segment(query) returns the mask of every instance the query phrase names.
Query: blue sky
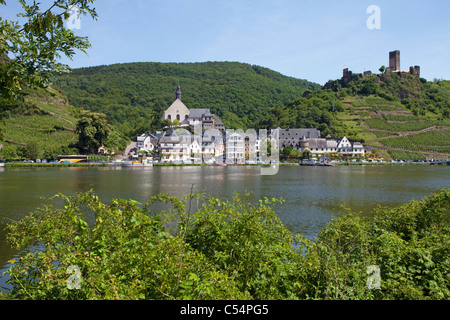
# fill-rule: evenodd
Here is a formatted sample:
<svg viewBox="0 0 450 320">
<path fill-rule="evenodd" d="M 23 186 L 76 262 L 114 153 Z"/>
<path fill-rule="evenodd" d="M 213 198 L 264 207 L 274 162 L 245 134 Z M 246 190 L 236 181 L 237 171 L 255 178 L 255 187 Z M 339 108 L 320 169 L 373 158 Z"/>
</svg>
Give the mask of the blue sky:
<svg viewBox="0 0 450 320">
<path fill-rule="evenodd" d="M 401 69 L 407 71 L 411 65 L 421 65 L 421 76 L 429 80 L 436 78 L 450 79 L 450 1 L 362 0 L 323 1 L 297 0 L 229 0 L 225 1 L 201 0 L 95 0 L 95 6 L 99 17 L 97 21 L 85 16 L 81 17 L 81 29 L 74 30 L 77 35 L 88 36 L 92 46 L 87 55 L 79 52 L 72 61 L 62 60 L 73 68 L 129 62 L 180 62 L 235 61 L 258 65 L 272 69 L 285 75 L 325 84 L 327 80 L 341 78 L 344 66 L 355 72 L 370 70 L 378 72 L 380 65 L 388 65 L 388 51 L 401 50 Z M 377 5 L 381 11 L 381 28 L 370 30 L 365 23 L 371 15 L 365 12 L 370 5 Z M 17 0 L 7 0 L 8 5 L 0 7 L 1 17 L 12 18 L 17 11 Z M 43 4 L 52 2 L 47 0 L 41 0 Z"/>
</svg>

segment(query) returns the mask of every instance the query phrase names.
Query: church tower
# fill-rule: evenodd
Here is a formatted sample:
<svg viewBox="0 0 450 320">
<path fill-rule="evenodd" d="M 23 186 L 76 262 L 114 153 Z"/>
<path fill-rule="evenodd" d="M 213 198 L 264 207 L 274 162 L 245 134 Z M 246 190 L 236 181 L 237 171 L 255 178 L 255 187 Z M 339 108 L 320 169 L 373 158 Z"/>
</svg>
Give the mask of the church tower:
<svg viewBox="0 0 450 320">
<path fill-rule="evenodd" d="M 176 95 L 176 99 L 181 100 L 181 89 L 180 84 L 178 84 L 177 89 Z"/>
<path fill-rule="evenodd" d="M 181 88 L 180 84 L 178 84 L 176 94 L 176 98 L 169 108 L 165 111 L 163 115 L 163 119 L 167 119 L 171 121 L 177 120 L 181 123 L 185 120 L 187 120 L 190 114 L 190 110 L 185 106 L 181 100 Z"/>
</svg>

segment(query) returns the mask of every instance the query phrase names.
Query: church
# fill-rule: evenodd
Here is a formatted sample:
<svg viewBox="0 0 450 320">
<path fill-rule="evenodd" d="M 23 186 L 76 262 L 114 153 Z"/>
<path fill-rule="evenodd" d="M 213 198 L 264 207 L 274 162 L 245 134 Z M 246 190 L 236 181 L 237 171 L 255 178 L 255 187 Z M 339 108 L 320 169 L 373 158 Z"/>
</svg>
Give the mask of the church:
<svg viewBox="0 0 450 320">
<path fill-rule="evenodd" d="M 163 114 L 163 119 L 173 121 L 177 120 L 180 124 L 180 126 L 194 126 L 198 124 L 202 124 L 202 129 L 216 129 L 225 131 L 225 125 L 216 115 L 211 113 L 209 109 L 191 109 L 187 108 L 185 104 L 181 100 L 181 88 L 179 84 L 176 93 L 176 99 Z"/>
</svg>

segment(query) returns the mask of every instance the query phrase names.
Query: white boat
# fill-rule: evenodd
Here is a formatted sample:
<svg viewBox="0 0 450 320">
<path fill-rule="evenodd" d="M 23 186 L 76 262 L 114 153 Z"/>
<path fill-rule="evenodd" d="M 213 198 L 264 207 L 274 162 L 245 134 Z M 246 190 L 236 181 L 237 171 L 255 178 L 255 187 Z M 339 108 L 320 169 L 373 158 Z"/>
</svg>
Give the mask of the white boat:
<svg viewBox="0 0 450 320">
<path fill-rule="evenodd" d="M 153 162 L 149 160 L 143 160 L 141 161 L 132 161 L 122 162 L 122 166 L 125 167 L 151 167 L 153 166 Z"/>
<path fill-rule="evenodd" d="M 305 166 L 313 166 L 317 165 L 317 163 L 315 159 L 310 159 L 312 160 L 302 160 L 300 163 L 300 165 Z"/>
<path fill-rule="evenodd" d="M 0 167 L 4 167 L 5 165 L 5 163 L 1 162 L 0 163 Z"/>
<path fill-rule="evenodd" d="M 302 160 L 300 163 L 300 165 L 305 166 L 332 166 L 334 165 L 332 161 L 329 159 L 327 158 L 323 158 L 318 161 L 316 159 L 306 160 Z"/>
<path fill-rule="evenodd" d="M 317 164 L 319 166 L 332 166 L 334 165 L 330 159 L 326 158 L 322 158 Z"/>
</svg>

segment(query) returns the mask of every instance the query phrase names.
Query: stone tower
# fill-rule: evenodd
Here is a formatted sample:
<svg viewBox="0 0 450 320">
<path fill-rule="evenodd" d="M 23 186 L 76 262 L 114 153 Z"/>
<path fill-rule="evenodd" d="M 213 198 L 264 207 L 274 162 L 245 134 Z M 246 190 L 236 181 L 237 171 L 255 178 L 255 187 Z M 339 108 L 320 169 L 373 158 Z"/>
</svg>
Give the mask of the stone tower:
<svg viewBox="0 0 450 320">
<path fill-rule="evenodd" d="M 343 69 L 343 79 L 342 77 L 344 84 L 350 83 L 348 82 L 352 81 L 352 71 L 349 71 L 348 68 L 344 68 L 346 69 Z"/>
<path fill-rule="evenodd" d="M 389 67 L 391 72 L 401 71 L 400 70 L 400 51 L 398 50 L 390 52 L 389 53 Z"/>
<path fill-rule="evenodd" d="M 410 69 L 410 74 L 417 76 L 421 77 L 420 76 L 420 66 L 411 66 Z"/>
</svg>

